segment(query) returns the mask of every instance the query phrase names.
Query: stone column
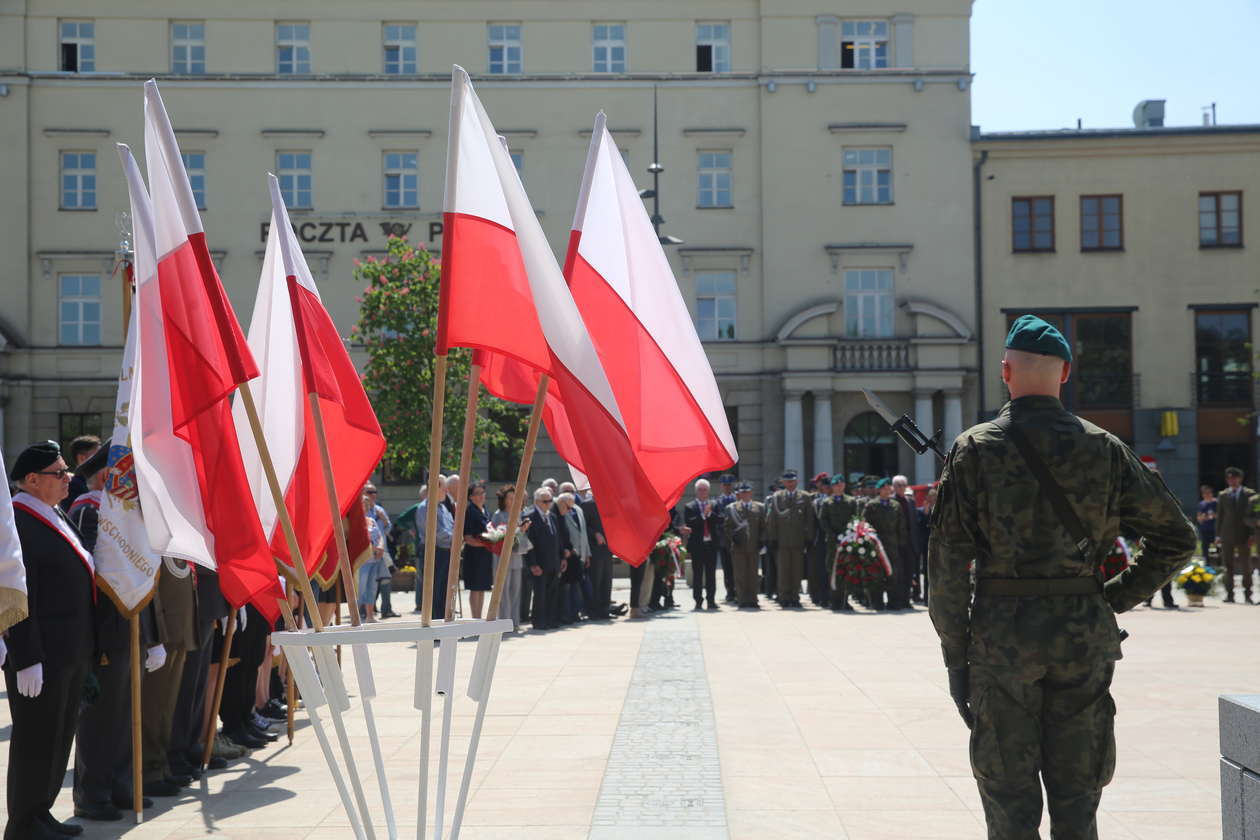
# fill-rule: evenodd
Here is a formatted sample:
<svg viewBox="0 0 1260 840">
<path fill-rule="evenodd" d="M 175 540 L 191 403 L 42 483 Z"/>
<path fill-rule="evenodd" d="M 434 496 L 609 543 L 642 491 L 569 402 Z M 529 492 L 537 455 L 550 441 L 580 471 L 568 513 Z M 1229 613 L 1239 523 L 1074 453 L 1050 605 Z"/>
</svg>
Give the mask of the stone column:
<svg viewBox="0 0 1260 840">
<path fill-rule="evenodd" d="M 779 469 L 795 469 L 802 472 L 806 469 L 803 463 L 803 438 L 802 395 L 801 391 L 784 391 L 784 398 L 783 463 Z M 773 465 L 770 474 L 774 474 Z"/>
<path fill-rule="evenodd" d="M 914 395 L 914 416 L 915 422 L 924 433 L 930 436 L 935 432 L 933 410 L 933 392 L 924 390 L 915 390 Z M 919 484 L 929 483 L 935 479 L 937 474 L 936 457 L 930 450 L 915 457 L 914 483 Z"/>
<path fill-rule="evenodd" d="M 945 447 L 948 448 L 963 430 L 962 415 L 961 390 L 946 390 L 944 406 L 944 433 Z"/>
<path fill-rule="evenodd" d="M 813 474 L 824 472 L 831 473 L 834 469 L 834 455 L 832 433 L 832 392 L 828 390 L 814 390 L 814 457 Z"/>
</svg>

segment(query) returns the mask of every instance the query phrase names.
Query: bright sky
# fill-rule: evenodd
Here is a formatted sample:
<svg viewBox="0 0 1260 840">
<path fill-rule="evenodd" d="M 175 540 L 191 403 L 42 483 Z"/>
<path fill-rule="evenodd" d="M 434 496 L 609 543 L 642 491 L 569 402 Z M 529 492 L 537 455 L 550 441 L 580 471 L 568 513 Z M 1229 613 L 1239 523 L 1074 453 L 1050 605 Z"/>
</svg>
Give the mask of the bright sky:
<svg viewBox="0 0 1260 840">
<path fill-rule="evenodd" d="M 1202 124 L 1202 107 L 1216 102 L 1218 124 L 1260 123 L 1260 0 L 1201 0 L 1190 4 L 1168 0 L 974 0 L 971 51 L 974 80 L 971 122 L 986 131 L 1074 128 L 1079 117 L 1086 128 L 1132 127 L 1132 108 L 1142 99 L 1166 99 L 1166 126 Z"/>
</svg>

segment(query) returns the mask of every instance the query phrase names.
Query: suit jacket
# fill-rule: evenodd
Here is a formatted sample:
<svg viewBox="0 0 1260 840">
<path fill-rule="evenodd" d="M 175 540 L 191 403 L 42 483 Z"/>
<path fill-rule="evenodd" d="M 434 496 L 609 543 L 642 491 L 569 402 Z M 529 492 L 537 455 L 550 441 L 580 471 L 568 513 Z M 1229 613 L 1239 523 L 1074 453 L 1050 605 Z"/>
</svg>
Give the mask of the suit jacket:
<svg viewBox="0 0 1260 840">
<path fill-rule="evenodd" d="M 23 555 L 28 593 L 28 617 L 8 630 L 8 657 L 4 667 L 16 672 L 37 663 L 43 663 L 46 678 L 59 669 L 90 663 L 95 650 L 94 576 L 77 553 L 56 530 L 23 509 L 15 507 L 14 516 Z"/>
<path fill-rule="evenodd" d="M 707 512 L 703 509 L 700 501 L 696 499 L 686 504 L 683 513 L 683 523 L 692 530 L 687 539 L 687 550 L 693 554 L 699 551 L 714 550 L 718 547 L 721 528 L 721 518 L 716 499 L 710 498 L 707 502 Z M 710 539 L 705 541 L 706 527 Z"/>
<path fill-rule="evenodd" d="M 608 559 L 611 555 L 611 550 L 608 546 L 601 517 L 596 503 L 592 498 L 579 504 L 585 517 L 591 553 L 594 559 Z M 602 545 L 596 538 L 597 534 L 605 539 Z"/>
<path fill-rule="evenodd" d="M 1250 488 L 1240 486 L 1236 493 L 1233 489 L 1227 488 L 1218 494 L 1217 499 L 1218 504 L 1216 525 L 1217 535 L 1223 542 L 1234 543 L 1244 543 L 1249 537 L 1248 519 L 1252 516 L 1251 508 L 1256 492 Z"/>
<path fill-rule="evenodd" d="M 906 525 L 906 534 L 907 542 L 903 549 L 908 552 L 908 555 L 917 557 L 919 553 L 918 538 L 918 533 L 916 525 L 917 508 L 903 495 L 894 497 L 900 506 Z"/>
<path fill-rule="evenodd" d="M 528 534 L 533 547 L 525 556 L 525 566 L 540 566 L 544 572 L 558 573 L 564 549 L 567 545 L 567 536 L 565 526 L 552 511 L 544 512 L 536 507 L 529 515 L 531 522 Z"/>
</svg>

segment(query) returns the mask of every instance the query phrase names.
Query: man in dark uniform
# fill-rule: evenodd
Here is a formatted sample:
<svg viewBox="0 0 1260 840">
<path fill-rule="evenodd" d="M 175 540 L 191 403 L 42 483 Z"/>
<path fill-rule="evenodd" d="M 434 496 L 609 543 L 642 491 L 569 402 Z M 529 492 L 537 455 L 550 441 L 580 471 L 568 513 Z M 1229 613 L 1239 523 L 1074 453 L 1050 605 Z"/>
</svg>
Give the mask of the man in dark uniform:
<svg viewBox="0 0 1260 840">
<path fill-rule="evenodd" d="M 143 781 L 145 796 L 176 796 L 181 787 L 191 783 L 191 775 L 174 775 L 171 771 L 169 754 L 174 716 L 188 653 L 197 649 L 197 626 L 195 581 L 191 565 L 181 559 L 163 557 L 153 604 L 163 651 L 161 659 L 155 659 L 151 650 L 142 684 Z M 253 707 L 253 694 L 249 698 L 249 709 Z M 259 613 L 258 622 L 264 623 Z"/>
<path fill-rule="evenodd" d="M 830 583 L 825 556 L 828 537 L 822 525 L 820 516 L 823 507 L 832 495 L 831 478 L 828 473 L 820 473 L 812 478 L 813 494 L 811 498 L 814 509 L 815 518 L 818 525 L 815 530 L 814 538 L 808 549 L 806 573 L 810 600 L 816 607 L 825 608 L 829 605 Z"/>
<path fill-rule="evenodd" d="M 882 545 L 892 571 L 883 585 L 888 597 L 887 608 L 891 610 L 910 609 L 909 571 L 907 566 L 904 548 L 909 539 L 907 523 L 900 504 L 894 499 L 893 488 L 890 479 L 884 478 L 876 482 L 877 497 L 873 498 L 862 510 L 863 517 L 874 529 Z M 884 592 L 867 592 L 876 600 L 869 605 L 875 609 L 883 608 Z"/>
<path fill-rule="evenodd" d="M 82 833 L 82 827 L 58 822 L 50 812 L 62 784 L 69 759 L 84 681 L 90 671 L 94 646 L 94 621 L 95 576 L 93 559 L 57 505 L 67 496 L 70 477 L 58 445 L 50 441 L 29 447 L 19 455 L 8 477 L 21 488 L 13 499 L 15 522 L 22 547 L 28 593 L 29 617 L 10 628 L 4 674 L 12 721 L 7 784 L 7 822 L 3 840 L 45 840 Z"/>
<path fill-rule="evenodd" d="M 763 555 L 761 588 L 763 594 L 772 599 L 777 599 L 777 568 L 775 560 L 777 545 L 773 537 L 767 531 L 765 551 Z M 768 492 L 763 501 L 764 508 L 768 511 L 770 503 L 780 488 L 777 481 L 768 486 Z"/>
<path fill-rule="evenodd" d="M 806 550 L 813 540 L 816 523 L 812 502 L 809 496 L 797 489 L 797 473 L 791 469 L 782 474 L 784 489 L 775 493 L 767 507 L 767 535 L 776 545 L 776 563 L 778 574 L 778 602 L 783 607 L 801 607 L 799 598 Z"/>
<path fill-rule="evenodd" d="M 845 493 L 846 483 L 844 475 L 837 473 L 831 477 L 832 492 L 819 511 L 819 526 L 824 535 L 825 545 L 824 564 L 826 579 L 829 584 L 834 570 L 835 556 L 839 538 L 846 532 L 851 521 L 859 516 L 858 499 Z M 848 604 L 848 594 L 843 580 L 837 578 L 834 589 L 830 594 L 829 605 L 834 611 L 852 611 L 852 607 Z"/>
<path fill-rule="evenodd" d="M 1052 837 L 1097 838 L 1096 809 L 1115 766 L 1114 705 L 1109 690 L 1122 639 L 1115 617 L 1145 600 L 1182 566 L 1195 549 L 1195 530 L 1162 480 L 1116 437 L 1066 411 L 1059 400 L 1060 387 L 1070 376 L 1072 353 L 1057 329 L 1033 315 L 1017 318 L 1008 336 L 1001 373 L 1012 397 L 994 421 L 974 426 L 956 439 L 941 478 L 929 549 L 930 615 L 942 643 L 951 694 L 971 732 L 971 759 L 992 840 L 1031 840 L 1039 837 L 1043 784 L 1048 798 Z M 1147 539 L 1142 561 L 1102 586 L 1097 569 L 1120 531 Z M 974 601 L 969 571 L 974 561 Z"/>
<path fill-rule="evenodd" d="M 731 553 L 731 547 L 725 536 L 724 529 L 719 528 L 718 555 L 718 562 L 721 568 L 725 593 L 724 599 L 726 603 L 736 603 L 738 599 Z M 736 501 L 735 482 L 735 476 L 729 473 L 721 474 L 719 481 L 721 491 L 717 498 L 715 507 L 719 522 L 724 522 L 724 508 Z"/>
<path fill-rule="evenodd" d="M 730 548 L 739 608 L 758 608 L 757 564 L 764 533 L 765 509 L 763 503 L 752 501 L 752 486 L 747 482 L 743 482 L 736 487 L 736 500 L 724 508 L 723 530 L 725 542 Z"/>
</svg>

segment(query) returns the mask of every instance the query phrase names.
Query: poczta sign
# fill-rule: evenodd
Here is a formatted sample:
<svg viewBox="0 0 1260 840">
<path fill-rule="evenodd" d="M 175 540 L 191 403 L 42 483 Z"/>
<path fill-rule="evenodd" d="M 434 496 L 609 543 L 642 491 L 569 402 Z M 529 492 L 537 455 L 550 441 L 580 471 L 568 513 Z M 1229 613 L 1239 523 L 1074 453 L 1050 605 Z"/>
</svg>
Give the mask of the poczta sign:
<svg viewBox="0 0 1260 840">
<path fill-rule="evenodd" d="M 319 220 L 305 221 L 290 221 L 296 237 L 304 243 L 370 243 L 369 232 L 383 244 L 389 236 L 406 237 L 413 228 L 413 223 L 387 221 L 381 222 Z M 427 222 L 428 242 L 440 241 L 444 224 L 440 221 Z M 270 225 L 269 221 L 260 224 L 260 242 L 266 243 Z"/>
</svg>

